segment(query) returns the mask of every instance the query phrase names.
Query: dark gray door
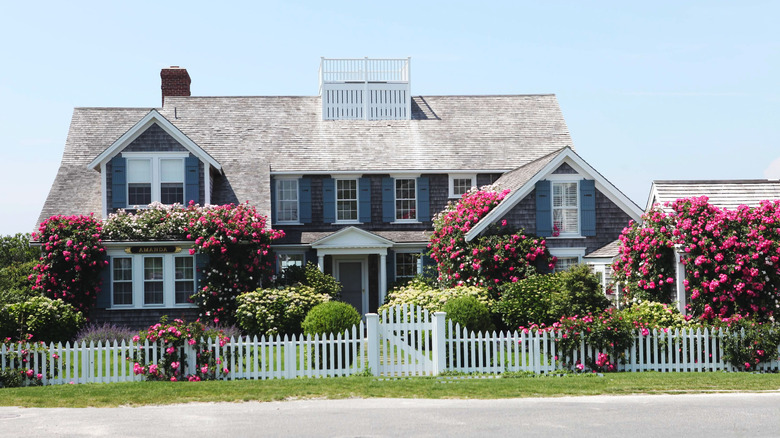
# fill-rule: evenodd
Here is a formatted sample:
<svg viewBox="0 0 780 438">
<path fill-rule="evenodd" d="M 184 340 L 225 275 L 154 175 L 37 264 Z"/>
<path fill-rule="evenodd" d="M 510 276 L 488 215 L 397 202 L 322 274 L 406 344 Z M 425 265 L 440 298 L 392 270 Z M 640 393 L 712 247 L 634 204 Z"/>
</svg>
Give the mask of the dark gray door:
<svg viewBox="0 0 780 438">
<path fill-rule="evenodd" d="M 362 315 L 364 310 L 362 303 L 363 282 L 362 275 L 362 262 L 339 262 L 339 280 L 343 287 L 341 292 L 342 300 L 354 306 Z"/>
</svg>

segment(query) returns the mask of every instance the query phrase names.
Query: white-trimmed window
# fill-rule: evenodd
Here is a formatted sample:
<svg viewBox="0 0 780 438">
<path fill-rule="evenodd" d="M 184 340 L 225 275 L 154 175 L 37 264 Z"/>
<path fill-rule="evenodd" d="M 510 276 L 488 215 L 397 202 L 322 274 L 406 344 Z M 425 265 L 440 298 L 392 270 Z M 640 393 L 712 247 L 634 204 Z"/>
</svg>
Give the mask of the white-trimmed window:
<svg viewBox="0 0 780 438">
<path fill-rule="evenodd" d="M 133 305 L 132 258 L 128 257 L 118 257 L 112 259 L 112 281 L 113 303 L 116 305 Z"/>
<path fill-rule="evenodd" d="M 357 179 L 336 179 L 336 218 L 337 222 L 354 222 L 358 221 L 358 183 Z"/>
<path fill-rule="evenodd" d="M 415 277 L 419 272 L 419 265 L 421 257 L 421 253 L 409 253 L 397 252 L 395 255 L 395 277 L 396 281 L 408 281 Z"/>
<path fill-rule="evenodd" d="M 282 272 L 291 266 L 297 266 L 301 267 L 304 266 L 304 253 L 277 253 L 277 257 L 279 272 Z"/>
<path fill-rule="evenodd" d="M 573 266 L 579 264 L 585 253 L 585 248 L 548 248 L 551 255 L 556 257 L 556 262 L 554 272 L 559 272 L 568 270 Z"/>
<path fill-rule="evenodd" d="M 113 308 L 180 307 L 193 307 L 190 298 L 196 291 L 196 274 L 195 257 L 182 252 L 170 254 L 128 254 L 123 250 L 113 249 L 108 251 L 111 261 L 111 304 Z"/>
<path fill-rule="evenodd" d="M 417 221 L 416 179 L 415 178 L 395 178 L 395 217 L 396 221 Z"/>
<path fill-rule="evenodd" d="M 153 202 L 159 202 L 166 205 L 177 204 L 184 204 L 185 176 L 185 161 L 186 153 L 165 153 L 161 155 L 150 156 L 146 154 L 133 152 L 126 152 L 121 155 L 126 158 L 127 180 L 127 207 L 144 207 Z"/>
<path fill-rule="evenodd" d="M 449 198 L 459 198 L 470 190 L 476 186 L 476 175 L 467 175 L 451 174 L 449 177 Z"/>
<path fill-rule="evenodd" d="M 276 221 L 279 223 L 299 223 L 299 218 L 298 179 L 280 179 L 276 181 Z"/>
<path fill-rule="evenodd" d="M 552 182 L 552 212 L 553 216 L 554 236 L 556 231 L 561 234 L 579 234 L 579 194 L 577 182 Z"/>
</svg>

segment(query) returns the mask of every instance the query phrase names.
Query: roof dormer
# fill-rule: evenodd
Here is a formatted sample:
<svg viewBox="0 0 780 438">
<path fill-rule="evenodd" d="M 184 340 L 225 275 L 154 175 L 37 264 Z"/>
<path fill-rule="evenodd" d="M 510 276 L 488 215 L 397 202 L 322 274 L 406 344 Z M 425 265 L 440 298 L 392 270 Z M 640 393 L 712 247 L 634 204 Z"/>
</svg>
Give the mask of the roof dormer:
<svg viewBox="0 0 780 438">
<path fill-rule="evenodd" d="M 327 59 L 322 57 L 319 73 L 319 92 L 322 102 L 322 120 L 411 120 L 410 58 L 402 59 Z"/>
</svg>

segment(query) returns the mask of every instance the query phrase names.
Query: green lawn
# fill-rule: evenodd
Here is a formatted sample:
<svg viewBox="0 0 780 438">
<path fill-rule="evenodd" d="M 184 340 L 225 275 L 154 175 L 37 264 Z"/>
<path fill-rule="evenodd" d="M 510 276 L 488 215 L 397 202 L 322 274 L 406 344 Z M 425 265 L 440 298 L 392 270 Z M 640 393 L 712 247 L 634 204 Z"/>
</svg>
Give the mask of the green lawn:
<svg viewBox="0 0 780 438">
<path fill-rule="evenodd" d="M 441 398 L 473 398 L 482 399 L 528 397 L 553 397 L 562 396 L 716 392 L 723 391 L 780 391 L 780 374 L 727 373 L 723 372 L 697 373 L 609 373 L 603 377 L 589 375 L 554 377 L 488 378 L 483 379 L 458 377 L 389 379 L 370 377 L 347 377 L 339 378 L 243 381 L 177 382 L 141 382 L 108 384 L 62 385 L 45 387 L 13 388 L 0 389 L 0 405 L 32 407 L 109 407 L 123 405 L 165 404 L 195 402 L 221 402 L 266 401 L 313 398 L 337 399 L 351 397 Z"/>
</svg>

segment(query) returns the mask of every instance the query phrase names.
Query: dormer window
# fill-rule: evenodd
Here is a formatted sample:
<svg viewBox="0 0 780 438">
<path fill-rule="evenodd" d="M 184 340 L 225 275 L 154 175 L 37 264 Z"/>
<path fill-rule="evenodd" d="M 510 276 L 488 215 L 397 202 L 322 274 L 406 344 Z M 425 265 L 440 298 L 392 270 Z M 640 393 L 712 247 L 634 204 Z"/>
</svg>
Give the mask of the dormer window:
<svg viewBox="0 0 780 438">
<path fill-rule="evenodd" d="M 117 172 L 121 167 L 121 160 L 125 162 L 126 174 L 126 185 L 120 180 L 121 173 L 115 173 L 113 183 L 115 187 L 114 196 L 116 201 L 120 190 L 124 192 L 126 204 L 122 205 L 114 202 L 114 208 L 121 208 L 144 207 L 154 202 L 159 202 L 166 205 L 179 204 L 186 204 L 185 191 L 187 184 L 187 168 L 192 173 L 191 178 L 196 186 L 198 180 L 197 159 L 189 158 L 187 153 L 160 153 L 152 154 L 146 153 L 124 152 L 112 162 Z M 193 198 L 197 198 L 197 192 L 192 192 Z"/>
</svg>

